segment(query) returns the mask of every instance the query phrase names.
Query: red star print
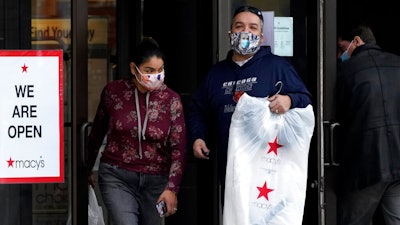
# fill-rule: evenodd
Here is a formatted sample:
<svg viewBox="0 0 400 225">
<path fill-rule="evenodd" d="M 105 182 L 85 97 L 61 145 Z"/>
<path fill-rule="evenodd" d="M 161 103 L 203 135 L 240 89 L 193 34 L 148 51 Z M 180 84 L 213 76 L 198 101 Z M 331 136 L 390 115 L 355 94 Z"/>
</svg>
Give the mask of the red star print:
<svg viewBox="0 0 400 225">
<path fill-rule="evenodd" d="M 7 160 L 8 163 L 8 167 L 11 167 L 9 166 L 13 167 L 14 160 L 11 159 L 11 156 L 9 160 Z"/>
<path fill-rule="evenodd" d="M 276 156 L 277 154 L 278 147 L 279 148 L 283 146 L 283 145 L 278 144 L 277 137 L 276 137 L 274 141 L 275 142 L 270 142 L 268 143 L 270 147 L 270 148 L 267 153 L 267 154 L 271 152 L 274 152 Z"/>
<path fill-rule="evenodd" d="M 267 186 L 266 181 L 265 181 L 263 186 L 261 187 L 257 187 L 257 188 L 260 192 L 257 198 L 257 199 L 263 196 L 264 197 L 268 200 L 269 200 L 268 196 L 269 192 L 271 192 L 275 189 L 271 189 L 267 188 Z"/>
<path fill-rule="evenodd" d="M 27 68 L 28 68 L 25 64 L 24 62 L 24 66 L 20 67 L 22 68 L 22 72 L 27 72 Z"/>
</svg>

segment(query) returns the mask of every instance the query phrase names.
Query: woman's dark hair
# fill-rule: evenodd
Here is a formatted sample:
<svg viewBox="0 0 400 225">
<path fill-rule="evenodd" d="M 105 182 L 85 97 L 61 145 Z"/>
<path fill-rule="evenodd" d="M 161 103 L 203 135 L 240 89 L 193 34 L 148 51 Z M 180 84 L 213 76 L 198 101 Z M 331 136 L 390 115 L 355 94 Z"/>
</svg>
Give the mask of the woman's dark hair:
<svg viewBox="0 0 400 225">
<path fill-rule="evenodd" d="M 165 60 L 165 56 L 159 47 L 158 43 L 152 38 L 150 37 L 144 37 L 142 41 L 137 45 L 131 53 L 130 59 L 129 60 L 130 62 L 134 62 L 138 67 L 144 62 L 145 62 L 150 58 L 154 56 L 161 58 L 164 62 Z"/>
</svg>

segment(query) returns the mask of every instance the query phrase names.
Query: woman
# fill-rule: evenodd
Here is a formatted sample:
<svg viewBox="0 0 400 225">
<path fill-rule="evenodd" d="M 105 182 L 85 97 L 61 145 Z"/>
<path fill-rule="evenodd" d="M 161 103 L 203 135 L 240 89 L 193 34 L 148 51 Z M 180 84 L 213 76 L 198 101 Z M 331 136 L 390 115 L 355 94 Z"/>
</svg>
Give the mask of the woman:
<svg viewBox="0 0 400 225">
<path fill-rule="evenodd" d="M 184 114 L 180 96 L 164 84 L 164 56 L 156 42 L 152 38 L 143 40 L 134 50 L 129 64 L 132 75 L 130 78 L 113 81 L 107 84 L 102 92 L 100 101 L 88 141 L 89 155 L 89 165 L 92 169 L 105 136 L 107 135 L 106 145 L 99 164 L 99 186 L 103 200 L 114 225 L 162 225 L 162 216 L 169 216 L 177 212 L 177 196 L 186 162 L 186 132 Z M 162 201 L 166 204 L 166 212 L 161 216 L 157 210 L 156 204 Z M 89 176 L 89 183 L 94 186 L 93 177 Z"/>
</svg>

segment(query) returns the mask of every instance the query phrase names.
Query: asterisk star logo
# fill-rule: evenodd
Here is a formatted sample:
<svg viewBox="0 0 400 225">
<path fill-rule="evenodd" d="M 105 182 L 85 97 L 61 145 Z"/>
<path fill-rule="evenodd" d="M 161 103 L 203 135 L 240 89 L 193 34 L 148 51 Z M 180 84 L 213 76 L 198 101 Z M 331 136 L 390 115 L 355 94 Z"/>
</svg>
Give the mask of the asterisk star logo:
<svg viewBox="0 0 400 225">
<path fill-rule="evenodd" d="M 10 159 L 6 161 L 8 164 L 8 168 L 11 167 L 13 167 L 14 160 L 11 159 L 11 156 Z"/>
<path fill-rule="evenodd" d="M 20 68 L 22 68 L 22 72 L 27 72 L 28 65 L 27 67 L 24 62 L 24 65 Z"/>
<path fill-rule="evenodd" d="M 274 152 L 276 156 L 277 154 L 278 147 L 279 148 L 283 146 L 283 145 L 278 144 L 277 136 L 274 141 L 275 142 L 270 142 L 268 143 L 270 147 L 270 148 L 267 153 L 267 154 L 271 152 Z"/>
<path fill-rule="evenodd" d="M 268 195 L 268 194 L 274 190 L 275 189 L 271 189 L 267 188 L 267 184 L 266 181 L 265 181 L 262 187 L 257 187 L 257 188 L 260 192 L 257 198 L 257 199 L 261 197 L 265 197 L 268 201 L 269 200 Z"/>
</svg>

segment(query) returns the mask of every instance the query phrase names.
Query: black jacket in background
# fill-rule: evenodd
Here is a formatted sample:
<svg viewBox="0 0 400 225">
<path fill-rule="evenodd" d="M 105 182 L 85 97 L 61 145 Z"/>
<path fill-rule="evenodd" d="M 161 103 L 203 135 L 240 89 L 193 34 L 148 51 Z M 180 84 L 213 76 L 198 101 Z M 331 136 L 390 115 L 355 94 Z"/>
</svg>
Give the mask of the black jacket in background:
<svg viewBox="0 0 400 225">
<path fill-rule="evenodd" d="M 378 46 L 374 44 L 366 44 L 355 49 L 350 59 L 340 64 L 338 79 L 338 115 L 343 133 L 343 145 L 340 152 L 342 175 L 339 179 L 346 190 L 360 189 L 379 182 L 400 180 L 400 57 L 384 51 Z"/>
</svg>

